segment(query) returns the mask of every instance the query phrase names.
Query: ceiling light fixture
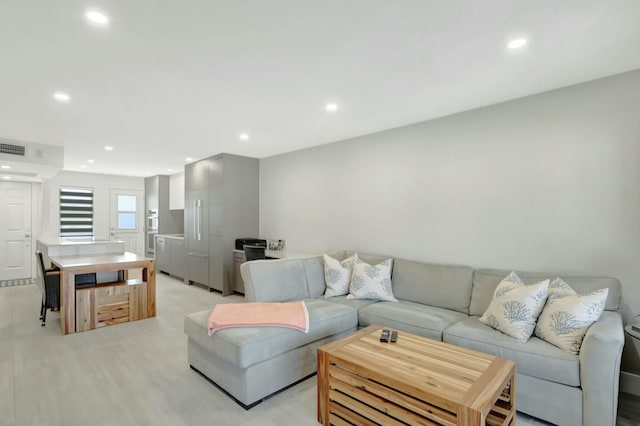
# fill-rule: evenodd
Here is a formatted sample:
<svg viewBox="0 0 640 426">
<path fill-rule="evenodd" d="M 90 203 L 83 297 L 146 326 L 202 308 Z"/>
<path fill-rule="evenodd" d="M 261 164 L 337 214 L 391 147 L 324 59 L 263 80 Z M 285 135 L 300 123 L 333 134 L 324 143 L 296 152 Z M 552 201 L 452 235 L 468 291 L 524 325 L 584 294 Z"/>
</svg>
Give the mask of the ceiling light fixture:
<svg viewBox="0 0 640 426">
<path fill-rule="evenodd" d="M 515 39 L 510 42 L 509 42 L 507 46 L 511 49 L 517 49 L 522 47 L 527 44 L 527 40 L 523 38 L 517 38 L 519 39 Z"/>
<path fill-rule="evenodd" d="M 240 140 L 244 140 L 245 141 L 250 139 L 250 138 L 249 134 L 245 133 L 240 133 L 238 137 Z"/>
<path fill-rule="evenodd" d="M 337 110 L 338 109 L 338 105 L 334 103 L 329 103 L 325 105 L 325 107 L 326 111 L 333 112 Z"/>
<path fill-rule="evenodd" d="M 85 165 L 80 165 L 80 168 L 84 169 L 88 166 Z"/>
<path fill-rule="evenodd" d="M 67 93 L 61 92 L 57 92 L 53 94 L 54 99 L 58 100 L 57 101 L 65 103 L 70 101 L 70 97 Z"/>
<path fill-rule="evenodd" d="M 103 148 L 107 151 L 112 151 L 115 149 L 111 146 L 106 146 Z"/>
<path fill-rule="evenodd" d="M 95 11 L 87 11 L 85 17 L 89 20 L 93 22 L 101 25 L 105 25 L 109 23 L 109 19 L 105 14 Z"/>
<path fill-rule="evenodd" d="M 3 179 L 8 180 L 12 178 L 9 176 L 5 176 L 7 175 L 3 176 Z"/>
<path fill-rule="evenodd" d="M 148 172 L 144 172 L 145 175 L 149 175 L 152 173 Z"/>
<path fill-rule="evenodd" d="M 0 167 L 3 169 L 9 169 L 12 167 L 8 165 L 3 165 L 1 166 Z"/>
<path fill-rule="evenodd" d="M 167 169 L 168 172 L 172 172 L 174 170 L 170 168 Z"/>
<path fill-rule="evenodd" d="M 86 160 L 90 163 L 95 163 L 95 160 L 91 159 Z"/>
<path fill-rule="evenodd" d="M 187 157 L 186 159 L 185 157 L 185 161 L 190 162 L 193 160 L 191 157 Z"/>
</svg>

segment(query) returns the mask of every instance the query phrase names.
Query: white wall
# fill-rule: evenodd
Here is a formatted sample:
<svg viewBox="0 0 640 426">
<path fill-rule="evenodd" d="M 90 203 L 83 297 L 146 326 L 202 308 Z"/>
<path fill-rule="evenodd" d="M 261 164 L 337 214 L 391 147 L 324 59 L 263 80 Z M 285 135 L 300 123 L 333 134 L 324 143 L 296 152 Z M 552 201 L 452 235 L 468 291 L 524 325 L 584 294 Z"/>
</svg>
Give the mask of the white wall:
<svg viewBox="0 0 640 426">
<path fill-rule="evenodd" d="M 640 309 L 640 71 L 628 73 L 388 131 L 261 160 L 260 228 L 262 237 L 286 239 L 290 250 L 314 252 L 353 249 L 411 259 L 511 269 L 609 275 L 619 278 L 623 286 L 623 314 L 627 320 Z M 640 372 L 637 356 L 626 351 L 626 367 Z M 402 108 L 402 99 L 391 100 L 388 108 Z"/>
<path fill-rule="evenodd" d="M 71 172 L 64 171 L 57 174 L 53 179 L 43 181 L 42 189 L 43 200 L 41 238 L 59 237 L 59 189 L 63 186 L 94 188 L 94 237 L 98 239 L 109 239 L 109 215 L 110 189 L 124 189 L 144 191 L 144 178 L 85 173 Z"/>
</svg>

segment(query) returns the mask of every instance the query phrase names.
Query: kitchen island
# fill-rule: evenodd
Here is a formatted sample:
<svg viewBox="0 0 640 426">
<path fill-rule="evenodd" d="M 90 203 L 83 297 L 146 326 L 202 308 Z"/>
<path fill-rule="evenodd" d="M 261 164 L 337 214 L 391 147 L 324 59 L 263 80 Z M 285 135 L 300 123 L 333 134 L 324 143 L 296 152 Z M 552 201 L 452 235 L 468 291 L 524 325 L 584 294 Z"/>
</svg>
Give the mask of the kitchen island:
<svg viewBox="0 0 640 426">
<path fill-rule="evenodd" d="M 63 237 L 59 238 L 45 238 L 37 240 L 37 249 L 42 252 L 46 261 L 48 257 L 55 256 L 90 254 L 121 253 L 125 253 L 125 243 L 122 241 L 117 241 L 97 239 L 90 237 Z"/>
<path fill-rule="evenodd" d="M 36 243 L 36 249 L 42 253 L 45 266 L 50 264 L 51 257 L 60 256 L 82 255 L 113 254 L 121 254 L 125 252 L 125 243 L 122 241 L 116 241 L 100 239 L 96 239 L 92 237 L 63 237 L 59 238 L 48 238 L 38 239 Z M 117 272 L 101 272 L 95 274 L 95 279 L 90 280 L 99 283 L 115 281 L 119 278 Z M 38 269 L 38 276 L 41 274 Z M 81 276 L 81 280 L 85 280 Z"/>
<path fill-rule="evenodd" d="M 51 262 L 60 269 L 60 307 L 61 329 L 63 335 L 98 328 L 104 326 L 156 316 L 156 277 L 155 260 L 127 252 L 83 255 L 55 256 L 50 258 Z M 76 288 L 75 275 L 80 274 L 125 271 L 124 280 L 106 283 L 94 286 Z M 142 279 L 128 280 L 126 270 L 142 268 Z"/>
</svg>

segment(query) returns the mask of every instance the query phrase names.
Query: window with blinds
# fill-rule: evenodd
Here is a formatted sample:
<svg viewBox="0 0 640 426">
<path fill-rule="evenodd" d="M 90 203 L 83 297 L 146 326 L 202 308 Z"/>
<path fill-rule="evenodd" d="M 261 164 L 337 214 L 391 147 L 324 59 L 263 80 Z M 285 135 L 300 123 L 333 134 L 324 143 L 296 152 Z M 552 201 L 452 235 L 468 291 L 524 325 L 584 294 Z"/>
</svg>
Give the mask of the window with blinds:
<svg viewBox="0 0 640 426">
<path fill-rule="evenodd" d="M 93 237 L 93 189 L 81 188 L 66 188 L 60 188 L 60 237 L 82 236 Z"/>
</svg>

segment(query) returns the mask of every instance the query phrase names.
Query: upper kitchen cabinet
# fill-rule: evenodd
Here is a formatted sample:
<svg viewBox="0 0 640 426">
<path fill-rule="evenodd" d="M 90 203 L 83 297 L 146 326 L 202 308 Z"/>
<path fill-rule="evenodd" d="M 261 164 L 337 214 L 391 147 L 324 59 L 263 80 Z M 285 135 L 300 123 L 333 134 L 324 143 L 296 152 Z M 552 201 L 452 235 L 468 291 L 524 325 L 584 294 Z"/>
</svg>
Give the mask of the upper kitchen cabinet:
<svg viewBox="0 0 640 426">
<path fill-rule="evenodd" d="M 208 188 L 209 172 L 209 160 L 205 159 L 189 164 L 185 166 L 185 191 Z"/>
<path fill-rule="evenodd" d="M 170 189 L 169 193 L 170 197 L 170 201 L 169 206 L 170 210 L 183 210 L 185 202 L 185 177 L 184 173 L 179 173 L 170 176 Z"/>
<path fill-rule="evenodd" d="M 152 177 L 145 178 L 145 199 L 146 213 L 149 214 L 151 210 L 159 210 L 159 196 L 160 176 L 154 176 Z"/>
<path fill-rule="evenodd" d="M 158 233 L 163 234 L 182 234 L 184 227 L 183 211 L 172 211 L 169 209 L 170 195 L 170 181 L 169 176 L 163 175 L 151 176 L 145 179 L 145 215 L 147 218 L 147 226 L 145 227 L 146 237 L 146 254 L 152 257 L 155 253 L 154 235 Z"/>
<path fill-rule="evenodd" d="M 258 159 L 227 154 L 221 154 L 187 165 L 185 173 L 185 243 L 187 247 L 187 265 L 198 265 L 199 270 L 186 270 L 188 281 L 207 285 L 210 290 L 215 289 L 226 295 L 233 293 L 233 260 L 232 255 L 236 237 L 257 236 L 259 219 L 259 163 Z M 208 282 L 202 282 L 203 255 L 207 257 Z"/>
</svg>

